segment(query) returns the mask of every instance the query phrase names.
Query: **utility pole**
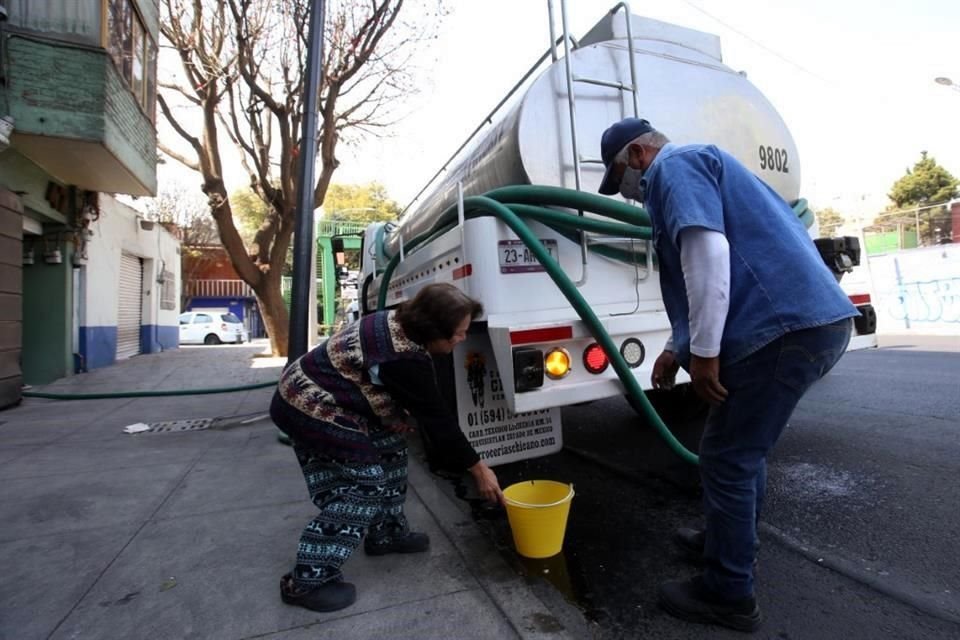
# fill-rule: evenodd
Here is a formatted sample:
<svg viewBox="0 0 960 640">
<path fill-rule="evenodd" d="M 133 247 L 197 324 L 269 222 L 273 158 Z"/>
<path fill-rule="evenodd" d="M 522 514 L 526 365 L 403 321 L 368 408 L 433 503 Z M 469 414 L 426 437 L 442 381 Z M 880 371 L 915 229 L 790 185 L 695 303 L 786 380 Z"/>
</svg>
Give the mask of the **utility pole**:
<svg viewBox="0 0 960 640">
<path fill-rule="evenodd" d="M 309 299 L 311 281 L 316 277 L 311 273 L 314 226 L 313 215 L 314 207 L 315 165 L 317 148 L 319 95 L 322 84 L 324 11 L 324 0 L 313 0 L 310 14 L 309 33 L 309 45 L 305 73 L 305 89 L 302 135 L 299 153 L 300 161 L 298 191 L 298 205 L 295 216 L 294 241 L 294 258 L 292 284 L 288 350 L 288 362 L 294 361 L 308 350 L 309 305 L 316 302 Z"/>
</svg>

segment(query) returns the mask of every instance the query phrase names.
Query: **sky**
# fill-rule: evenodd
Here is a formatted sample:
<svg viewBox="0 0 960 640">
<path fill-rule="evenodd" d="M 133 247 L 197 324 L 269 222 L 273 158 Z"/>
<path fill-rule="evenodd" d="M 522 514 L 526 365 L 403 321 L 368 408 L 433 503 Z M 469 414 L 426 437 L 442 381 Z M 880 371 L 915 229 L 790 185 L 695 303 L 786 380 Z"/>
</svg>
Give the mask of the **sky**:
<svg viewBox="0 0 960 640">
<path fill-rule="evenodd" d="M 719 35 L 725 64 L 747 76 L 781 114 L 797 145 L 802 169 L 801 195 L 817 207 L 834 207 L 849 217 L 870 219 L 889 203 L 886 196 L 892 184 L 927 151 L 953 175 L 960 177 L 960 90 L 934 83 L 934 77 L 949 77 L 960 86 L 960 3 L 955 0 L 889 0 L 885 3 L 863 0 L 646 0 L 633 2 L 633 13 Z M 384 138 L 369 138 L 337 152 L 342 163 L 333 181 L 340 183 L 380 182 L 402 206 L 410 200 L 548 46 L 547 0 L 448 0 L 451 11 L 440 26 L 439 37 L 416 58 L 414 77 L 419 91 L 397 108 L 404 117 Z M 576 37 L 582 35 L 616 3 L 611 0 L 568 0 L 570 31 Z M 241 187 L 242 174 L 228 172 L 228 182 Z M 176 173 L 168 166 L 162 169 L 161 182 Z M 558 28 L 560 0 L 555 0 Z"/>
</svg>

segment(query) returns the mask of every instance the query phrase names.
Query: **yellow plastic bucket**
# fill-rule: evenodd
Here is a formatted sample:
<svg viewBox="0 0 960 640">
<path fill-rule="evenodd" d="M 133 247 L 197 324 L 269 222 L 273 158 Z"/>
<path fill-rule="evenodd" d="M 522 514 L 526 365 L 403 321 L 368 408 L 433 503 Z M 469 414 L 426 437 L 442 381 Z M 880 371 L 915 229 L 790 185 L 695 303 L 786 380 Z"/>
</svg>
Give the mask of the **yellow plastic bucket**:
<svg viewBox="0 0 960 640">
<path fill-rule="evenodd" d="M 571 501 L 574 495 L 573 485 L 547 480 L 533 480 L 510 485 L 503 492 L 505 498 L 507 514 L 516 548 L 519 554 L 529 558 L 546 558 L 555 555 L 561 551 Z"/>
</svg>

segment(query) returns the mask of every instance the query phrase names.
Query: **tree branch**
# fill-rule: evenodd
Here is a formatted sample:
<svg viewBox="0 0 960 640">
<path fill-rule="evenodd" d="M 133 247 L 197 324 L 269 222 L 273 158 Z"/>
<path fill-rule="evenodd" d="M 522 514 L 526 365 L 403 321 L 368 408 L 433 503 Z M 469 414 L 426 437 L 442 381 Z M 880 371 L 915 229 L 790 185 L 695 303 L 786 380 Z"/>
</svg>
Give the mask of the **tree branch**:
<svg viewBox="0 0 960 640">
<path fill-rule="evenodd" d="M 201 103 L 200 100 L 193 95 L 184 88 L 177 84 L 165 82 L 157 82 L 159 87 L 173 91 L 179 94 L 192 104 L 198 107 Z"/>
<path fill-rule="evenodd" d="M 200 167 L 198 163 L 190 160 L 166 146 L 162 142 L 158 141 L 157 145 L 161 152 L 188 168 L 198 172 L 200 171 Z"/>
<path fill-rule="evenodd" d="M 251 91 L 255 95 L 272 111 L 279 117 L 283 118 L 283 111 L 271 95 L 260 86 L 256 80 L 257 76 L 254 68 L 251 39 L 244 27 L 246 23 L 245 18 L 248 0 L 243 2 L 243 12 L 238 8 L 236 0 L 228 0 L 236 25 L 236 36 L 239 72 L 241 77 Z"/>
<path fill-rule="evenodd" d="M 198 138 L 192 135 L 183 128 L 174 116 L 169 108 L 163 95 L 158 93 L 157 99 L 158 103 L 165 118 L 174 130 L 185 140 L 190 144 L 197 153 L 199 158 L 203 156 L 203 148 Z"/>
</svg>

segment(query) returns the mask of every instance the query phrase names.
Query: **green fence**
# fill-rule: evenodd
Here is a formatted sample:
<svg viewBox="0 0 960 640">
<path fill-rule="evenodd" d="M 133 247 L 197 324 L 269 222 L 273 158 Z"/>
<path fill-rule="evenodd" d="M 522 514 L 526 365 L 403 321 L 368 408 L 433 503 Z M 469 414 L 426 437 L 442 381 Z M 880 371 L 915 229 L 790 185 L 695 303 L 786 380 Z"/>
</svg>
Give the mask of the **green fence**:
<svg viewBox="0 0 960 640">
<path fill-rule="evenodd" d="M 866 233 L 864 237 L 865 241 L 867 255 L 875 255 L 903 249 L 914 248 L 918 247 L 917 234 L 915 230 L 894 231 L 877 233 Z"/>
</svg>

